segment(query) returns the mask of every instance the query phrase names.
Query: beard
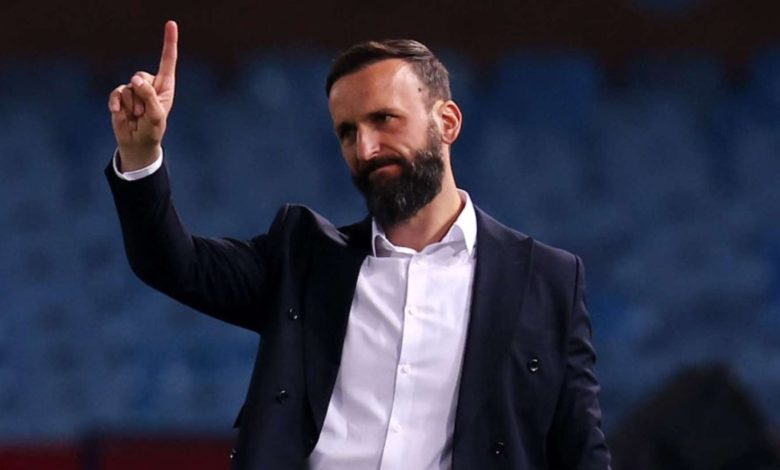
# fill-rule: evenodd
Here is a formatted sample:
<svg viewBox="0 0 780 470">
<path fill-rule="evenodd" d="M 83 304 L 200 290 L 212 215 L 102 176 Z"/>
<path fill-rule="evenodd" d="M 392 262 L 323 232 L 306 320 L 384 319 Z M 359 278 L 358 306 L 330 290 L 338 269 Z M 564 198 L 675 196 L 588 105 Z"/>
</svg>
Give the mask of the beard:
<svg viewBox="0 0 780 470">
<path fill-rule="evenodd" d="M 379 156 L 372 159 L 363 166 L 358 168 L 358 172 L 352 176 L 353 183 L 365 197 L 368 210 L 381 227 L 390 227 L 410 219 L 437 196 L 441 190 L 444 167 L 441 139 L 436 128 L 432 124 L 428 131 L 428 141 L 426 147 L 415 151 L 411 160 L 398 156 Z M 369 178 L 373 171 L 394 163 L 400 167 L 400 175 L 393 177 L 377 178 L 373 181 Z"/>
</svg>

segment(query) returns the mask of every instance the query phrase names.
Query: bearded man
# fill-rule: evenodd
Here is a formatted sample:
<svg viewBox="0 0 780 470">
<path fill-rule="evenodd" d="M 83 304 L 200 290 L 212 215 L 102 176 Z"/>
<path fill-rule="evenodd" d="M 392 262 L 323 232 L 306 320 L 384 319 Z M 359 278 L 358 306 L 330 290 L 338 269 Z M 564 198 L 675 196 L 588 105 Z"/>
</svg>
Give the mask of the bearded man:
<svg viewBox="0 0 780 470">
<path fill-rule="evenodd" d="M 190 235 L 181 224 L 172 204 L 161 144 L 174 95 L 178 33 L 176 23 L 168 22 L 159 73 L 140 72 L 112 92 L 108 102 L 118 149 L 106 172 L 116 202 L 131 268 L 144 282 L 201 312 L 259 333 L 262 337 L 250 386 L 235 425 L 240 428 L 232 458 L 234 469 L 608 469 L 609 455 L 602 430 L 589 317 L 585 307 L 583 267 L 578 257 L 545 245 L 500 224 L 473 205 L 467 193 L 456 188 L 449 149 L 460 133 L 463 115 L 451 97 L 447 70 L 425 46 L 411 39 L 370 42 L 353 46 L 336 58 L 326 83 L 329 108 L 343 155 L 356 185 L 366 198 L 369 216 L 356 224 L 338 228 L 306 207 L 288 204 L 279 211 L 268 232 L 249 240 L 208 239 Z"/>
</svg>

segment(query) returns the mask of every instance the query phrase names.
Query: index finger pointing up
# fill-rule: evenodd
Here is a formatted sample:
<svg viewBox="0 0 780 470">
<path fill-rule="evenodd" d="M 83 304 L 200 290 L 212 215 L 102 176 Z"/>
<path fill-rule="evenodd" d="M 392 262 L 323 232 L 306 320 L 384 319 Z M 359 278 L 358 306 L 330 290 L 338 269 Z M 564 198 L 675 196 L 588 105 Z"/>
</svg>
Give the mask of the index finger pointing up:
<svg viewBox="0 0 780 470">
<path fill-rule="evenodd" d="M 164 43 L 158 72 L 157 76 L 163 81 L 167 79 L 171 79 L 175 77 L 175 72 L 177 57 L 178 27 L 175 21 L 168 21 L 165 26 Z"/>
</svg>

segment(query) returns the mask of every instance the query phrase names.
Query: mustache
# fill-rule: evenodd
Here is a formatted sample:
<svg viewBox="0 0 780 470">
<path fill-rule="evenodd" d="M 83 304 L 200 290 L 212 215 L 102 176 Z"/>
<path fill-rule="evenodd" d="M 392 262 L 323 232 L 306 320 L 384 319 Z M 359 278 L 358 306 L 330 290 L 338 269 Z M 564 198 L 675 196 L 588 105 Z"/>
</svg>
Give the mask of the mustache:
<svg viewBox="0 0 780 470">
<path fill-rule="evenodd" d="M 407 160 L 399 156 L 390 155 L 386 156 L 377 156 L 359 166 L 357 176 L 362 179 L 366 179 L 370 173 L 382 167 L 394 164 L 400 165 L 403 169 L 411 165 Z"/>
</svg>

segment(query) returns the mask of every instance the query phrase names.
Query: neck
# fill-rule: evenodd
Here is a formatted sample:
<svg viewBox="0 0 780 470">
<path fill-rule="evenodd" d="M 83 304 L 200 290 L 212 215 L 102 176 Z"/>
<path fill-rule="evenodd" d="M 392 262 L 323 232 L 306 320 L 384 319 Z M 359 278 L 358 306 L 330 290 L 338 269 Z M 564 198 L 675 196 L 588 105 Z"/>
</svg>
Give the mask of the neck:
<svg viewBox="0 0 780 470">
<path fill-rule="evenodd" d="M 383 227 L 388 240 L 395 245 L 414 249 L 419 252 L 430 244 L 441 241 L 459 215 L 464 205 L 455 185 L 454 178 L 444 178 L 441 192 L 429 203 L 424 207 L 412 218 L 389 227 Z"/>
</svg>

